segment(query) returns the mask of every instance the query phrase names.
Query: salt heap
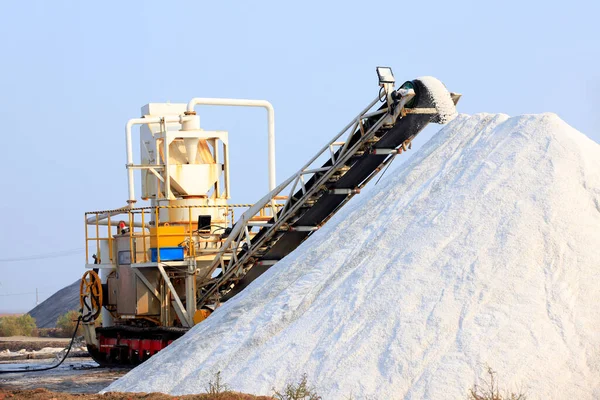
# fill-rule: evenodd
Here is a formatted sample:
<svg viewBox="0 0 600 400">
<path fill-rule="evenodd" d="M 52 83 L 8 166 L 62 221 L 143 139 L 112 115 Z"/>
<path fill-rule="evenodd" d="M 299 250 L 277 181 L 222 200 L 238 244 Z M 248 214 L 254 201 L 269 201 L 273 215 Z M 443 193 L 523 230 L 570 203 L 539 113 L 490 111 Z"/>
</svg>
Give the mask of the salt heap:
<svg viewBox="0 0 600 400">
<path fill-rule="evenodd" d="M 524 390 L 531 399 L 599 399 L 600 389 L 600 147 L 553 114 L 529 115 L 511 118 L 505 115 L 480 114 L 472 116 L 460 115 L 436 135 L 418 153 L 365 196 L 347 207 L 299 248 L 174 344 L 108 387 L 106 391 L 163 392 L 174 394 L 201 393 L 218 370 L 229 387 L 247 393 L 268 394 L 305 374 L 324 399 L 368 398 L 373 399 L 465 399 L 468 389 L 485 376 L 486 365 L 497 371 L 501 387 Z"/>
</svg>

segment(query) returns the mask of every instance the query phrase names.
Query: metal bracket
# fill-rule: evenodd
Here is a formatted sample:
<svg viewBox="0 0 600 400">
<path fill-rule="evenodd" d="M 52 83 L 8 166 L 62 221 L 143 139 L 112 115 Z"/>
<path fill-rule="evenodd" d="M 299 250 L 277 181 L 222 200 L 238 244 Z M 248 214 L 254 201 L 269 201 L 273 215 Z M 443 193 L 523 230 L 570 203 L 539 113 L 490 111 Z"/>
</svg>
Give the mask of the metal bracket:
<svg viewBox="0 0 600 400">
<path fill-rule="evenodd" d="M 434 115 L 438 114 L 438 113 L 437 109 L 433 108 L 409 108 L 405 109 L 405 114 L 429 114 Z"/>
<path fill-rule="evenodd" d="M 164 268 L 162 265 L 158 264 L 157 266 L 175 301 L 174 308 L 177 315 L 182 323 L 187 327 L 193 327 L 193 322 L 184 307 L 181 301 Z"/>
<path fill-rule="evenodd" d="M 360 189 L 338 188 L 329 190 L 329 194 L 344 195 L 356 194 L 360 193 Z"/>
<path fill-rule="evenodd" d="M 158 291 L 147 279 L 137 268 L 131 268 L 131 269 L 137 277 L 138 278 L 142 281 L 154 296 L 160 301 L 160 295 Z"/>
</svg>

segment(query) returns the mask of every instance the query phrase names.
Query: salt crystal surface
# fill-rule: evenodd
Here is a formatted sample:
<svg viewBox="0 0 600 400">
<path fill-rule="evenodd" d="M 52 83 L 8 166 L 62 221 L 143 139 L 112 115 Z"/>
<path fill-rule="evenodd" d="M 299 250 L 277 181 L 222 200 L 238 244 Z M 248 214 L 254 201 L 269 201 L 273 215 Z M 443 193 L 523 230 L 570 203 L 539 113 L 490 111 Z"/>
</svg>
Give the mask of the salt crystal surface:
<svg viewBox="0 0 600 400">
<path fill-rule="evenodd" d="M 439 114 L 439 122 L 443 124 L 448 123 L 457 116 L 457 113 L 455 105 L 445 85 L 435 77 L 427 76 L 417 78 L 427 87 L 428 90 L 434 105 Z"/>
<path fill-rule="evenodd" d="M 479 114 L 472 116 L 460 115 L 432 138 L 417 154 L 363 197 L 352 202 L 296 250 L 182 338 L 108 387 L 108 391 L 162 392 L 180 394 L 203 392 L 217 370 L 232 389 L 255 394 L 267 394 L 306 373 L 324 399 L 366 398 L 377 399 L 461 399 L 484 374 L 487 364 L 497 371 L 502 386 L 526 391 L 531 399 L 600 399 L 600 146 L 567 125 L 554 114 L 528 115 L 511 118 L 505 115 Z"/>
</svg>

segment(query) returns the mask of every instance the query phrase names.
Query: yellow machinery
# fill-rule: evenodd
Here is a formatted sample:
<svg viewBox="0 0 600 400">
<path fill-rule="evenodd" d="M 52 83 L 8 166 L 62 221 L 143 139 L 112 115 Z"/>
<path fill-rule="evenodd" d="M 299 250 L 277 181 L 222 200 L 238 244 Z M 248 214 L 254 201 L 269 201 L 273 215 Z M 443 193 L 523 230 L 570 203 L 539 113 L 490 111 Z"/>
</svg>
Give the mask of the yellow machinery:
<svg viewBox="0 0 600 400">
<path fill-rule="evenodd" d="M 397 155 L 408 149 L 415 136 L 430 122 L 443 122 L 455 111 L 454 107 L 460 96 L 449 92 L 434 78 L 422 78 L 406 82 L 397 90 L 391 69 L 378 67 L 379 94 L 295 174 L 276 186 L 274 163 L 274 111 L 267 101 L 194 98 L 187 104 L 148 104 L 142 108 L 142 117 L 130 120 L 126 125 L 127 170 L 129 193 L 126 207 L 86 213 L 86 273 L 82 279 L 81 298 L 85 336 L 89 351 L 98 362 L 104 365 L 142 362 L 182 335 L 288 254 L 320 227 Z M 269 192 L 254 204 L 230 204 L 228 134 L 224 131 L 203 130 L 195 110 L 196 105 L 246 106 L 266 108 L 268 118 Z M 132 147 L 132 127 L 140 125 L 140 162 L 134 163 Z M 150 205 L 138 207 L 134 179 L 136 170 L 141 175 L 141 198 Z M 94 320 L 102 313 L 102 327 L 94 327 Z"/>
</svg>

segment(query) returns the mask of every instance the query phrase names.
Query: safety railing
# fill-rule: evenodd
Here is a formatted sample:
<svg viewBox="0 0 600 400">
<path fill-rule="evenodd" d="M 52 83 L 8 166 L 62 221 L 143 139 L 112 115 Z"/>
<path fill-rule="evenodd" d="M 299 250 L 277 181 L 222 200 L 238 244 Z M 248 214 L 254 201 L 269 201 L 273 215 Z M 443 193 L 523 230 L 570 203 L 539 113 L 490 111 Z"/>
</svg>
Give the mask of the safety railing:
<svg viewBox="0 0 600 400">
<path fill-rule="evenodd" d="M 218 253 L 235 221 L 236 210 L 248 210 L 253 204 L 232 204 L 230 205 L 177 205 L 131 208 L 85 212 L 85 250 L 86 264 L 122 265 L 155 262 L 161 262 L 161 258 L 166 259 L 186 259 Z M 273 218 L 272 208 L 278 209 L 284 205 L 278 202 L 264 206 L 254 218 L 258 222 Z M 210 226 L 199 226 L 196 218 L 200 215 L 211 215 Z M 164 257 L 165 249 L 176 249 L 178 254 Z M 178 218 L 174 221 L 171 217 L 171 212 L 176 212 Z M 284 196 L 277 200 L 286 200 Z M 108 255 L 108 260 L 101 259 Z"/>
</svg>

